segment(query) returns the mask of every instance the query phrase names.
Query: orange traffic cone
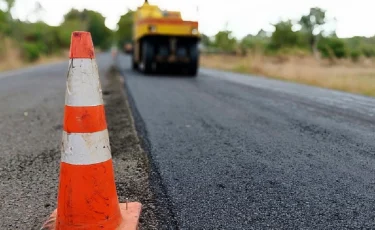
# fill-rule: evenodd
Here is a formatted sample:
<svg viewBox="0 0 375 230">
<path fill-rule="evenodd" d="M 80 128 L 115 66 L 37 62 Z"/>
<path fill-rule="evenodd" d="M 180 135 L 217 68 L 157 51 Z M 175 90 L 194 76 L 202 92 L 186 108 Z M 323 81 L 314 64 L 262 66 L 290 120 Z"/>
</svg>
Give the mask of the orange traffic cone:
<svg viewBox="0 0 375 230">
<path fill-rule="evenodd" d="M 66 230 L 83 229 L 94 230 L 98 229 L 119 230 L 125 229 L 130 230 L 137 229 L 141 208 L 141 204 L 137 202 L 119 204 L 117 195 L 108 133 L 99 77 L 91 34 L 87 32 L 73 32 L 71 41 L 69 70 L 66 89 L 61 162 L 57 209 L 53 212 L 48 221 L 44 223 L 43 229 Z"/>
</svg>

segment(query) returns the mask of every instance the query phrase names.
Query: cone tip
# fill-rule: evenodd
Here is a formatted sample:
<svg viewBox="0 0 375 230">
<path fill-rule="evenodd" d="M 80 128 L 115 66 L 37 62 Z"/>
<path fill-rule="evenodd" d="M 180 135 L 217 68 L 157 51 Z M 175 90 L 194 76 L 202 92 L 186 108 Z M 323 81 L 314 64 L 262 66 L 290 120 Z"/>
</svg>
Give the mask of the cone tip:
<svg viewBox="0 0 375 230">
<path fill-rule="evenodd" d="M 70 53 L 70 58 L 91 58 L 89 59 L 95 58 L 95 54 L 94 49 L 91 33 L 86 31 L 76 31 L 72 32 L 71 40 Z"/>
</svg>

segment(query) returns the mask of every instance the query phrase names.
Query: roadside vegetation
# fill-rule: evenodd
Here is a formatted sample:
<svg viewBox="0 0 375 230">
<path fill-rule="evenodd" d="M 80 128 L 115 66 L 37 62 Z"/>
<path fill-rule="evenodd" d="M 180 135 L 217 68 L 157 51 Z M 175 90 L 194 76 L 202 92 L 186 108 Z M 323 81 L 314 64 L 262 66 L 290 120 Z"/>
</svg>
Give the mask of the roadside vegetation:
<svg viewBox="0 0 375 230">
<path fill-rule="evenodd" d="M 309 14 L 301 16 L 299 20 L 289 20 L 281 21 L 273 25 L 275 31 L 269 32 L 261 30 L 255 35 L 250 34 L 241 39 L 236 39 L 230 30 L 224 30 L 211 37 L 203 35 L 202 40 L 202 51 L 201 65 L 209 67 L 244 73 L 248 73 L 328 88 L 367 95 L 375 97 L 375 37 L 365 37 L 339 38 L 334 30 L 328 31 L 324 29 L 326 24 L 333 22 L 326 18 L 326 12 L 319 8 L 311 8 Z"/>
<path fill-rule="evenodd" d="M 18 68 L 27 65 L 49 62 L 57 60 L 63 60 L 68 57 L 71 35 L 72 32 L 82 30 L 91 32 L 96 51 L 103 51 L 115 46 L 122 48 L 126 43 L 131 42 L 132 28 L 132 15 L 133 11 L 130 10 L 118 20 L 118 29 L 114 31 L 105 26 L 105 22 L 106 18 L 98 12 L 86 9 L 82 10 L 72 9 L 64 15 L 62 23 L 57 26 L 51 26 L 40 20 L 36 22 L 31 22 L 28 20 L 22 21 L 13 17 L 11 11 L 17 0 L 0 0 L 0 66 L 0 71 Z M 38 18 L 44 9 L 42 5 L 37 2 L 34 10 L 29 13 L 29 18 Z M 5 8 L 1 8 L 5 4 Z"/>
<path fill-rule="evenodd" d="M 114 37 L 114 32 L 105 26 L 105 18 L 100 13 L 89 10 L 80 11 L 73 9 L 65 14 L 63 22 L 58 26 L 51 26 L 42 21 L 38 21 L 34 23 L 27 21 L 23 21 L 13 18 L 10 12 L 15 3 L 15 0 L 0 0 L 0 3 L 6 3 L 6 10 L 0 10 L 0 70 L 4 70 L 17 68 L 26 65 L 53 61 L 68 57 L 68 53 L 72 31 L 79 30 L 83 30 L 90 31 L 97 50 L 104 50 L 109 48 L 112 44 Z M 28 16 L 38 16 L 39 12 L 43 10 L 41 5 L 37 4 L 34 11 Z"/>
</svg>

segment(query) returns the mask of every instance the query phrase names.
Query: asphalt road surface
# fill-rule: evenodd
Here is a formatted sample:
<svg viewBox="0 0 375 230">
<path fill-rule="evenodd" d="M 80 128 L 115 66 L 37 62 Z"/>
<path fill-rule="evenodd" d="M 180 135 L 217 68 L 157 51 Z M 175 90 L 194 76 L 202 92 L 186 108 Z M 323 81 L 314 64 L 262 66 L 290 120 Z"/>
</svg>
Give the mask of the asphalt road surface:
<svg viewBox="0 0 375 230">
<path fill-rule="evenodd" d="M 57 178 L 59 166 L 59 144 L 61 140 L 62 109 L 64 104 L 65 91 L 64 87 L 66 78 L 68 62 L 35 67 L 22 70 L 0 73 L 0 144 L 1 148 L 0 159 L 0 229 L 8 230 L 19 229 L 36 229 L 41 226 L 42 222 L 54 207 L 58 182 Z"/>
<path fill-rule="evenodd" d="M 179 228 L 186 229 L 335 229 L 375 228 L 375 151 L 374 144 L 375 100 L 365 97 L 238 74 L 202 69 L 197 78 L 170 76 L 144 76 L 131 70 L 129 57 L 122 57 L 119 63 L 132 99 L 133 112 L 136 118 L 137 126 L 154 165 L 154 171 L 160 175 L 162 185 L 169 199 L 173 215 Z"/>
<path fill-rule="evenodd" d="M 163 199 L 160 203 L 170 211 L 160 222 L 168 225 L 171 229 L 375 229 L 375 159 L 374 143 L 375 99 L 327 90 L 202 68 L 197 78 L 170 76 L 145 76 L 131 70 L 129 57 L 121 56 L 119 62 L 125 81 L 139 134 L 152 163 L 151 184 Z M 68 62 L 53 64 L 0 74 L 0 145 L 2 150 L 0 156 L 0 229 L 37 229 L 56 206 L 61 134 L 66 75 Z M 122 139 L 115 139 L 116 179 L 120 181 L 120 191 L 127 193 L 126 186 L 129 176 L 121 155 Z M 104 54 L 97 57 L 102 77 L 112 62 L 110 55 Z M 143 213 L 148 213 L 152 207 L 146 205 Z M 141 186 L 136 192 L 148 190 Z M 115 119 L 108 122 L 121 125 Z"/>
</svg>

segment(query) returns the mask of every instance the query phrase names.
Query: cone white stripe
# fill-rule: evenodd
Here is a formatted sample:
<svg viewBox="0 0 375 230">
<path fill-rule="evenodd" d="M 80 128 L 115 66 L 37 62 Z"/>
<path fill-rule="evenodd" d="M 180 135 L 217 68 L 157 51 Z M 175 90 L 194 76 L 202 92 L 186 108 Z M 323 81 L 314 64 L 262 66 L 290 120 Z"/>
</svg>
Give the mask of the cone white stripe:
<svg viewBox="0 0 375 230">
<path fill-rule="evenodd" d="M 65 104 L 69 106 L 91 106 L 102 105 L 103 103 L 101 87 L 98 72 L 98 68 L 95 59 L 89 59 L 77 58 L 75 59 L 70 59 L 69 64 L 69 69 L 67 82 L 67 86 L 65 98 Z"/>
<path fill-rule="evenodd" d="M 104 162 L 111 159 L 111 153 L 108 133 L 108 129 L 102 131 L 91 133 L 75 133 L 69 134 L 63 130 L 62 147 L 62 151 L 61 161 L 67 163 L 75 165 L 86 165 L 99 163 Z"/>
</svg>

